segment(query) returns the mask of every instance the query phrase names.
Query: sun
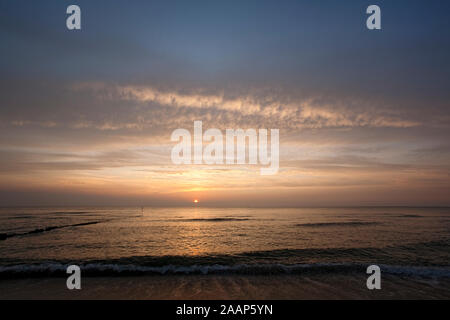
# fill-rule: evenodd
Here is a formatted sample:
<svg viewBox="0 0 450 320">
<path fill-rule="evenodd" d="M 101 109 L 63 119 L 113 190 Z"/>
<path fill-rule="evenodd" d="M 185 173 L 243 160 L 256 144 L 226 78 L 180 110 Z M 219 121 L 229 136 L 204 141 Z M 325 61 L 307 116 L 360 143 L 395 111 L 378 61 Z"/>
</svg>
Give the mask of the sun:
<svg viewBox="0 0 450 320">
<path fill-rule="evenodd" d="M 192 202 L 197 203 L 200 201 L 197 199 L 196 199 Z"/>
</svg>

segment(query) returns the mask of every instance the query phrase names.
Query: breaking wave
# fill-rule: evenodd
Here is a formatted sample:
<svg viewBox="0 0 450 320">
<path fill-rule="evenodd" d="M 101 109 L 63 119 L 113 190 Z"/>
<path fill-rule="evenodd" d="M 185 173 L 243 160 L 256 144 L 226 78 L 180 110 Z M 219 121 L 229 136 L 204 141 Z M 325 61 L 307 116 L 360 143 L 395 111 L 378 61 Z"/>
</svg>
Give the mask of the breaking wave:
<svg viewBox="0 0 450 320">
<path fill-rule="evenodd" d="M 147 275 L 193 275 L 222 274 L 270 275 L 285 274 L 306 274 L 359 273 L 364 274 L 369 264 L 294 264 L 290 265 L 280 264 L 255 264 L 251 265 L 247 264 L 227 265 L 216 264 L 212 265 L 191 265 L 187 266 L 181 265 L 147 266 L 129 264 L 114 264 L 89 263 L 79 265 L 84 276 L 124 276 Z M 5 277 L 30 277 L 53 276 L 67 276 L 66 269 L 71 264 L 55 263 L 44 263 L 42 264 L 22 265 L 0 266 L 0 278 Z M 424 267 L 410 266 L 380 265 L 381 271 L 386 274 L 435 278 L 436 277 L 450 277 L 450 267 Z"/>
</svg>

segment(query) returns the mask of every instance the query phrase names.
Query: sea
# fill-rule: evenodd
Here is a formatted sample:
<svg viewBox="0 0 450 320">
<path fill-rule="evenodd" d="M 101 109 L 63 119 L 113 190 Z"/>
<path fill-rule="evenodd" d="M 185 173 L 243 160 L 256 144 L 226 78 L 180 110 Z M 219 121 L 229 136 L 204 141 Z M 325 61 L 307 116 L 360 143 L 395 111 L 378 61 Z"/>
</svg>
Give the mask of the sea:
<svg viewBox="0 0 450 320">
<path fill-rule="evenodd" d="M 179 208 L 127 207 L 29 207 L 25 208 L 0 208 L 0 278 L 46 277 L 54 275 L 65 275 L 67 266 L 74 264 L 80 266 L 85 276 L 119 276 L 160 275 L 165 276 L 198 274 L 203 275 L 220 274 L 269 275 L 354 272 L 364 271 L 370 265 L 378 265 L 384 273 L 396 275 L 409 275 L 435 279 L 450 277 L 450 208 L 381 207 L 323 208 L 216 208 L 194 207 Z"/>
</svg>

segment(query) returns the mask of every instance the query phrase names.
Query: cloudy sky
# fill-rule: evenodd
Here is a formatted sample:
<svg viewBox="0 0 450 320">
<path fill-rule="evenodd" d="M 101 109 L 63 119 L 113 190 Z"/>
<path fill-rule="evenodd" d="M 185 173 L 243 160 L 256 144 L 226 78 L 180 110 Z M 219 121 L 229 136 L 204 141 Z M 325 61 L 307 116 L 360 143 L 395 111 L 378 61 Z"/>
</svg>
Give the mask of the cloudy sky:
<svg viewBox="0 0 450 320">
<path fill-rule="evenodd" d="M 450 205 L 450 25 L 448 1 L 376 1 L 382 11 L 382 30 L 369 31 L 366 27 L 366 8 L 372 1 L 46 1 L 0 0 L 0 205 L 190 205 L 195 198 L 204 206 L 309 206 L 410 205 Z M 194 120 L 203 120 L 203 128 L 276 128 L 280 130 L 280 169 L 277 175 L 260 176 L 258 166 L 240 166 L 174 165 L 171 161 L 171 132 L 184 127 L 192 132 Z M 82 31 L 69 31 L 66 27 L 66 7 L 78 3 L 82 13 Z"/>
</svg>

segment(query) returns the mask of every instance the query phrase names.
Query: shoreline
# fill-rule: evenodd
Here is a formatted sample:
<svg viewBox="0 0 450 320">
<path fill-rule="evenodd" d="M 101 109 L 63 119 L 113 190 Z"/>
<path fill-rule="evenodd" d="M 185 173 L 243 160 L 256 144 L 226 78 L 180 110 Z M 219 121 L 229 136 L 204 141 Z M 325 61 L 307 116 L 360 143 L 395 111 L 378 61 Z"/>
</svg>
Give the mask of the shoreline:
<svg viewBox="0 0 450 320">
<path fill-rule="evenodd" d="M 359 275 L 328 274 L 328 275 L 189 275 L 157 276 L 92 277 L 82 277 L 81 290 L 67 290 L 66 285 L 66 278 L 38 278 L 4 279 L 0 280 L 0 299 L 49 300 L 62 300 L 81 299 L 92 300 L 101 299 L 126 300 L 130 299 L 143 300 L 266 300 L 351 299 L 450 299 L 450 278 L 426 278 L 386 275 L 382 276 L 381 290 L 368 290 L 366 286 L 366 277 Z"/>
</svg>

